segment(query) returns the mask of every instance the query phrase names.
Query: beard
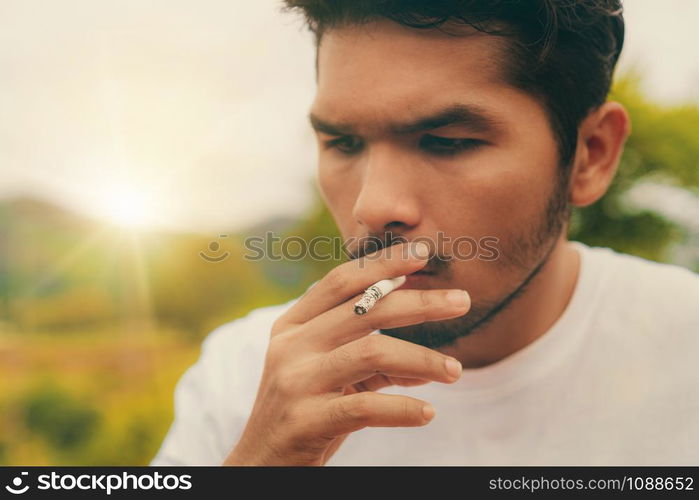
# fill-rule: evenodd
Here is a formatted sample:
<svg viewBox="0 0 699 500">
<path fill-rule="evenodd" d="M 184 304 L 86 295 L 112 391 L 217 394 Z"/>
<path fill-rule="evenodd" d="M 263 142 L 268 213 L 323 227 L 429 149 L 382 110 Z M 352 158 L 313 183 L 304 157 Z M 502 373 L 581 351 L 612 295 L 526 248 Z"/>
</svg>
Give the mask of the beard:
<svg viewBox="0 0 699 500">
<path fill-rule="evenodd" d="M 378 330 L 383 334 L 430 348 L 436 348 L 450 345 L 460 338 L 471 334 L 491 321 L 523 293 L 531 281 L 541 270 L 547 261 L 568 219 L 570 210 L 567 200 L 569 175 L 560 167 L 553 191 L 540 215 L 522 231 L 514 237 L 506 251 L 500 252 L 499 258 L 495 261 L 502 270 L 517 275 L 517 283 L 495 300 L 473 301 L 470 310 L 466 315 L 453 319 L 429 322 L 397 328 Z M 454 261 L 434 263 L 437 269 L 444 269 Z"/>
</svg>

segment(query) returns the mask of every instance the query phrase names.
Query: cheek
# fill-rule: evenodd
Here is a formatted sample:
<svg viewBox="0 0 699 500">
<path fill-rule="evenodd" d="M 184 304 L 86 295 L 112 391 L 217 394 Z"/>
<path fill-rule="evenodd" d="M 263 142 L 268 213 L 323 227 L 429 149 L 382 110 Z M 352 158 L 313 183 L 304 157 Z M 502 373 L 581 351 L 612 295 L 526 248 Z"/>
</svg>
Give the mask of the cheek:
<svg viewBox="0 0 699 500">
<path fill-rule="evenodd" d="M 344 234 L 349 234 L 351 229 L 353 204 L 358 192 L 356 182 L 350 177 L 346 175 L 341 175 L 330 166 L 321 161 L 319 164 L 317 174 L 318 185 L 324 200 L 330 212 L 337 224 L 340 230 Z"/>
<path fill-rule="evenodd" d="M 439 187 L 431 198 L 435 202 L 433 216 L 440 223 L 442 230 L 449 233 L 474 237 L 495 236 L 501 239 L 508 240 L 512 234 L 518 234 L 541 217 L 555 182 L 555 159 L 546 154 L 540 155 L 519 155 L 504 151 L 481 157 L 480 161 L 466 162 L 459 168 L 458 175 L 450 178 Z"/>
<path fill-rule="evenodd" d="M 333 187 L 334 185 L 332 176 L 329 174 L 328 169 L 323 167 L 322 163 L 319 162 L 317 173 L 317 179 L 318 185 L 325 200 L 328 204 L 332 199 L 332 193 L 334 189 Z"/>
</svg>

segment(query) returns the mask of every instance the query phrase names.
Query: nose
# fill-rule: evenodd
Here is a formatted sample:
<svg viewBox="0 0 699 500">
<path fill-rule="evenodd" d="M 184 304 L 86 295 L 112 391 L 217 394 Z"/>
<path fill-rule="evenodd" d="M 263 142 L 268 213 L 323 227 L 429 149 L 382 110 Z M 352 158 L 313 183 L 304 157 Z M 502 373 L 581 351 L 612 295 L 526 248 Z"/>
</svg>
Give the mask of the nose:
<svg viewBox="0 0 699 500">
<path fill-rule="evenodd" d="M 391 148 L 374 146 L 367 156 L 362 178 L 361 188 L 353 206 L 353 216 L 365 229 L 368 234 L 381 234 L 387 231 L 397 232 L 402 234 L 419 225 L 421 218 L 419 201 L 415 195 L 419 187 L 415 184 L 420 180 L 415 178 L 408 163 L 401 160 L 401 155 Z"/>
</svg>

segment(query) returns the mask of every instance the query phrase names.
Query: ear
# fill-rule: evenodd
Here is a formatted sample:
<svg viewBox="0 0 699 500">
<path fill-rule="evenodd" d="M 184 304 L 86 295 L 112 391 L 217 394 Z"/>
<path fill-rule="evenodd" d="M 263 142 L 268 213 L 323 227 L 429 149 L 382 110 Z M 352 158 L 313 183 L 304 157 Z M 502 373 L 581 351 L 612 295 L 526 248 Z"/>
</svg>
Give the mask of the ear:
<svg viewBox="0 0 699 500">
<path fill-rule="evenodd" d="M 584 119 L 579 128 L 575 162 L 571 176 L 569 202 L 575 206 L 585 206 L 593 203 L 604 195 L 612 181 L 619 163 L 625 142 L 631 131 L 630 117 L 623 105 L 617 102 L 609 101 L 604 103 L 592 112 Z"/>
</svg>

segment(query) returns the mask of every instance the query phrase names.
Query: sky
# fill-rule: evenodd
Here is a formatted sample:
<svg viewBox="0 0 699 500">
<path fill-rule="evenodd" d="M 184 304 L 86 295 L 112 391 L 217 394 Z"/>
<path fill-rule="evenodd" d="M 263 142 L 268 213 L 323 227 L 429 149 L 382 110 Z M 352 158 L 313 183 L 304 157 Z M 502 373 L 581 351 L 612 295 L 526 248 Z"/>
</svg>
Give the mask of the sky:
<svg viewBox="0 0 699 500">
<path fill-rule="evenodd" d="M 306 117 L 315 92 L 312 39 L 297 16 L 280 12 L 280 0 L 60 0 L 0 0 L 0 197 L 33 196 L 86 214 L 129 224 L 175 230 L 208 232 L 236 230 L 275 216 L 301 216 L 313 203 L 316 145 Z M 699 102 L 699 29 L 699 0 L 625 0 L 626 38 L 618 72 L 633 67 L 641 72 L 646 93 L 664 103 Z"/>
</svg>

